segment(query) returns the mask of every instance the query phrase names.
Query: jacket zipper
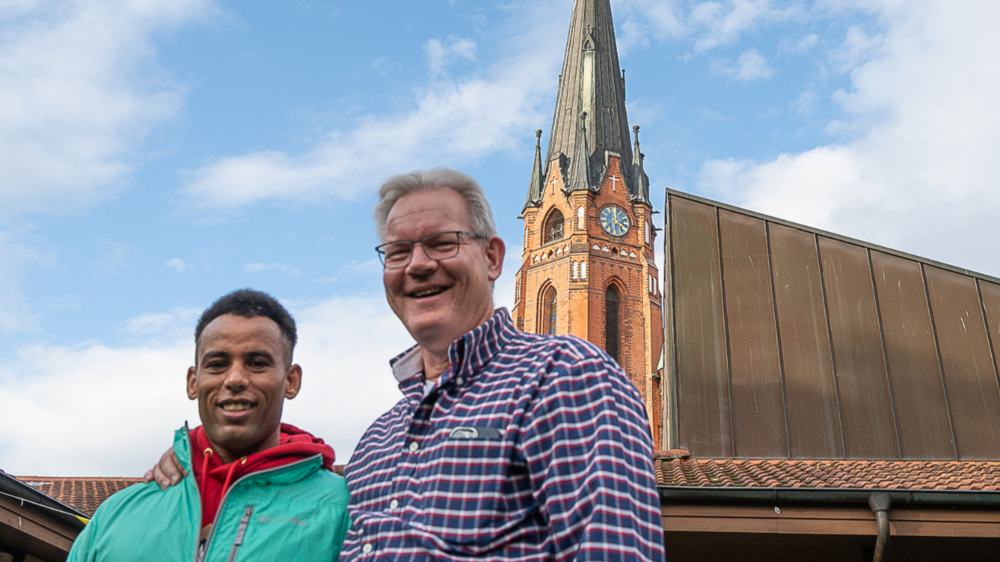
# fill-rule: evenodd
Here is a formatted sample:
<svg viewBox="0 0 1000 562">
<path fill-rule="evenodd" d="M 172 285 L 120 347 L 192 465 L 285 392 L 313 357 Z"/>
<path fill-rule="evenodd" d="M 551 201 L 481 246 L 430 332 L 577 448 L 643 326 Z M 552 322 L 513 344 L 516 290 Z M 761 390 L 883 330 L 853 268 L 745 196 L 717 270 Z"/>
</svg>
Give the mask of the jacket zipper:
<svg viewBox="0 0 1000 562">
<path fill-rule="evenodd" d="M 218 521 L 218 517 L 222 512 L 230 492 L 242 481 L 260 475 L 283 470 L 287 468 L 295 466 L 299 464 L 308 462 L 323 455 L 317 454 L 292 463 L 275 467 L 244 475 L 231 484 L 231 485 L 225 492 L 219 506 L 216 517 L 217 519 L 213 525 L 208 537 L 205 542 L 203 550 L 196 546 L 195 554 L 194 558 L 195 562 L 202 562 L 207 555 L 213 540 Z M 251 516 L 245 512 L 244 518 L 248 519 Z M 198 490 L 199 496 L 199 512 L 200 514 L 200 490 Z M 252 511 L 252 505 L 247 507 Z M 241 528 L 244 527 L 241 520 Z M 199 514 L 199 525 L 201 519 Z M 238 530 L 237 535 L 241 535 Z M 235 555 L 231 553 L 231 557 Z"/>
<path fill-rule="evenodd" d="M 244 510 L 244 513 L 239 524 L 230 554 L 227 562 L 235 562 L 238 549 L 242 544 L 250 518 L 253 512 L 253 505 L 247 505 Z"/>
</svg>

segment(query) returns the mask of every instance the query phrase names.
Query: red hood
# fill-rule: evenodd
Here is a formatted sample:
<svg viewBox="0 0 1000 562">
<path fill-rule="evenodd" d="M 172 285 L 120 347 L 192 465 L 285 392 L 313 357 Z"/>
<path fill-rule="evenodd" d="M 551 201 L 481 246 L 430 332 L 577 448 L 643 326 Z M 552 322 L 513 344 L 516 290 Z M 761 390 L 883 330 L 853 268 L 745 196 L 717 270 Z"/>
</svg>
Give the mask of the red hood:
<svg viewBox="0 0 1000 562">
<path fill-rule="evenodd" d="M 279 444 L 229 463 L 224 464 L 215 451 L 202 426 L 197 427 L 189 432 L 192 451 L 192 465 L 200 494 L 202 507 L 202 526 L 213 523 L 222 499 L 227 489 L 242 476 L 281 466 L 321 454 L 324 468 L 331 471 L 335 457 L 333 449 L 322 440 L 303 430 L 289 424 L 281 423 L 280 428 Z"/>
</svg>

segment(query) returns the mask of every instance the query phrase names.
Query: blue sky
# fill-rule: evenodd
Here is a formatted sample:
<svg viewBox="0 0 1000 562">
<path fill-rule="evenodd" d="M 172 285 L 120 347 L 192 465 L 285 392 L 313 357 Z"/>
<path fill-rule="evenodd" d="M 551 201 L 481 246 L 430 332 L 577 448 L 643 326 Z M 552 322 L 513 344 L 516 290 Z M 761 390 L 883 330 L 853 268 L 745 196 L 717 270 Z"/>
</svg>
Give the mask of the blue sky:
<svg viewBox="0 0 1000 562">
<path fill-rule="evenodd" d="M 520 208 L 525 198 L 536 127 L 549 131 L 572 0 L 481 0 L 228 2 L 223 0 L 112 0 L 67 2 L 0 0 L 0 411 L 7 413 L 0 435 L 0 469 L 22 474 L 138 474 L 165 448 L 171 428 L 198 416 L 183 394 L 183 377 L 193 351 L 190 333 L 199 311 L 227 290 L 248 285 L 270 291 L 287 303 L 300 321 L 304 392 L 287 406 L 287 419 L 328 438 L 344 463 L 365 425 L 395 401 L 397 393 L 385 362 L 410 341 L 383 301 L 371 214 L 378 183 L 393 173 L 443 164 L 479 178 L 489 195 L 509 252 L 496 300 L 509 305 L 521 244 Z M 612 0 L 622 66 L 627 71 L 629 122 L 639 124 L 654 203 L 660 209 L 668 186 L 998 276 L 1000 261 L 992 240 L 1000 239 L 1000 114 L 994 108 L 1000 96 L 1000 41 L 990 28 L 1000 15 L 995 2 L 945 3 L 938 1 Z"/>
</svg>

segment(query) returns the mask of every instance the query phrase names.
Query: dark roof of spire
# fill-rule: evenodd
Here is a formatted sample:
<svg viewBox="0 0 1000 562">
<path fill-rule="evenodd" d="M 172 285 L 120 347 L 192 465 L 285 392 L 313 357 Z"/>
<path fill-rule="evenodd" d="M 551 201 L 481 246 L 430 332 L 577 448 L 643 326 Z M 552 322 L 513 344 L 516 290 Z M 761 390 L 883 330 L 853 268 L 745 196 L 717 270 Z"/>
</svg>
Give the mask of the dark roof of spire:
<svg viewBox="0 0 1000 562">
<path fill-rule="evenodd" d="M 620 69 L 609 0 L 576 0 L 570 25 L 549 145 L 547 162 L 562 154 L 570 159 L 570 170 L 579 168 L 574 161 L 581 149 L 582 135 L 586 130 L 586 146 L 591 155 L 590 169 L 603 164 L 604 151 L 611 151 L 621 155 L 622 172 L 630 177 L 633 164 L 625 102 L 624 80 Z M 585 62 L 588 57 L 593 57 L 593 74 L 585 72 Z M 587 113 L 586 128 L 581 127 L 580 116 L 583 111 Z M 631 191 L 636 189 L 632 181 L 628 181 Z M 580 189 L 584 186 L 573 185 L 569 189 Z M 591 177 L 591 183 L 600 179 Z"/>
</svg>

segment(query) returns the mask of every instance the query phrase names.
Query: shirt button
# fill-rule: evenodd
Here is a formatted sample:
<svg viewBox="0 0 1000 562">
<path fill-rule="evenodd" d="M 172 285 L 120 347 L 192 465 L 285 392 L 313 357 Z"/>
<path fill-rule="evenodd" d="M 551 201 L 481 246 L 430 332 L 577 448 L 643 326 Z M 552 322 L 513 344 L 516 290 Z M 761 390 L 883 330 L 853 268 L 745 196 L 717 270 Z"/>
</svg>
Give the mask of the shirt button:
<svg viewBox="0 0 1000 562">
<path fill-rule="evenodd" d="M 399 501 L 397 499 L 393 499 L 390 503 L 390 506 L 389 506 L 391 510 L 395 510 L 398 509 L 399 505 Z"/>
<path fill-rule="evenodd" d="M 362 548 L 363 553 L 367 554 L 372 552 L 373 548 L 372 544 L 370 543 L 365 543 Z"/>
<path fill-rule="evenodd" d="M 409 444 L 408 448 L 410 452 L 416 452 L 419 448 L 419 446 L 417 442 L 414 441 Z"/>
<path fill-rule="evenodd" d="M 463 383 L 463 378 L 461 377 L 457 377 L 455 381 L 457 385 L 462 385 Z"/>
</svg>

